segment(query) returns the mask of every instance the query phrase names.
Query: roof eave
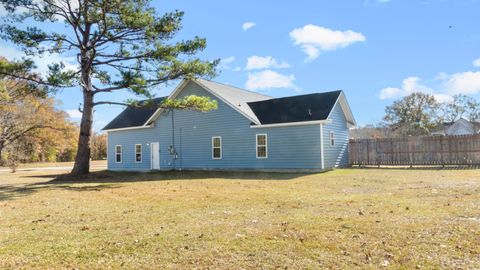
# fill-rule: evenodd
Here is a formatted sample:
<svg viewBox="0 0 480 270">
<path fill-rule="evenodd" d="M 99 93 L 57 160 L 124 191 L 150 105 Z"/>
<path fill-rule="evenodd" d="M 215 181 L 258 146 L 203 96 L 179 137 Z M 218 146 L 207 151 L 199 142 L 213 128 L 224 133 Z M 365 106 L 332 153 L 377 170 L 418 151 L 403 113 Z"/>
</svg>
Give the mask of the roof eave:
<svg viewBox="0 0 480 270">
<path fill-rule="evenodd" d="M 152 125 L 144 126 L 125 127 L 123 128 L 106 129 L 102 129 L 102 131 L 108 132 L 119 131 L 133 130 L 142 129 L 152 128 L 154 127 L 153 123 Z"/>
<path fill-rule="evenodd" d="M 321 120 L 305 121 L 293 122 L 281 123 L 267 124 L 251 125 L 250 128 L 263 128 L 280 127 L 295 126 L 308 125 L 325 124 L 329 124 L 333 122 L 329 119 L 325 119 L 327 120 Z"/>
</svg>

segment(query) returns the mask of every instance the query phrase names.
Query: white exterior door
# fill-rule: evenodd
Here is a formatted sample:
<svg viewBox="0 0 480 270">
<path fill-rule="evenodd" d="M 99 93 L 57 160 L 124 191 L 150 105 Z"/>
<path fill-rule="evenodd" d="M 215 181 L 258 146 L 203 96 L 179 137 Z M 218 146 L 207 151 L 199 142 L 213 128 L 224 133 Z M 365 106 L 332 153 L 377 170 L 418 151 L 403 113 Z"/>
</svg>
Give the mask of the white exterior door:
<svg viewBox="0 0 480 270">
<path fill-rule="evenodd" d="M 154 170 L 159 170 L 160 168 L 160 154 L 159 143 L 157 142 L 152 142 L 151 145 L 151 169 Z"/>
</svg>

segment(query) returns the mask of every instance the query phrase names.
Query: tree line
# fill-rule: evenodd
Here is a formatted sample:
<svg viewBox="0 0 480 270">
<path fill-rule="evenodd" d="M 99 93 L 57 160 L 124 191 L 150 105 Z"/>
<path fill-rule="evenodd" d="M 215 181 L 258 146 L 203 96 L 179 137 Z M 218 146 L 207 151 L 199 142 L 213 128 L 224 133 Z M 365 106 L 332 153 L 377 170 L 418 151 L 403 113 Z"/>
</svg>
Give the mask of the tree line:
<svg viewBox="0 0 480 270">
<path fill-rule="evenodd" d="M 480 102 L 473 98 L 462 94 L 454 95 L 450 101 L 446 102 L 440 102 L 431 94 L 419 92 L 415 92 L 411 94 L 393 102 L 393 103 L 385 108 L 385 113 L 381 122 L 376 125 L 371 125 L 357 129 L 352 132 L 353 137 L 358 138 L 385 137 L 415 136 L 430 135 L 432 132 L 442 128 L 445 123 L 451 123 L 463 118 L 477 124 L 480 119 Z"/>
<path fill-rule="evenodd" d="M 8 78 L 0 75 L 0 165 L 34 162 L 73 161 L 77 150 L 77 134 L 79 129 L 78 125 L 70 120 L 67 113 L 57 108 L 58 102 L 44 90 L 23 80 Z M 106 134 L 93 134 L 92 139 L 92 159 L 106 159 Z M 8 64 L 6 59 L 0 58 L 0 66 Z"/>
</svg>

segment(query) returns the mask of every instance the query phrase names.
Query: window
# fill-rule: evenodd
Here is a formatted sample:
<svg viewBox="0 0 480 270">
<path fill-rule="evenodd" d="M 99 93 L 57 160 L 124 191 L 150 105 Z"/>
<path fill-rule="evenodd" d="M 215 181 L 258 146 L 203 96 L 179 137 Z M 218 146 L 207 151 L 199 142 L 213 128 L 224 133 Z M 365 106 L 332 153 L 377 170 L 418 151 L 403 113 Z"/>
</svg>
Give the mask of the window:
<svg viewBox="0 0 480 270">
<path fill-rule="evenodd" d="M 219 136 L 215 136 L 213 137 L 212 138 L 212 158 L 215 159 L 221 159 L 222 157 L 222 144 L 221 137 Z"/>
<path fill-rule="evenodd" d="M 118 163 L 121 163 L 122 161 L 122 146 L 120 145 L 116 145 L 115 148 L 115 155 L 116 159 L 114 160 Z"/>
<path fill-rule="evenodd" d="M 140 144 L 136 144 L 135 147 L 135 162 L 139 163 L 142 162 L 142 145 Z"/>
<path fill-rule="evenodd" d="M 335 146 L 335 134 L 332 130 L 330 133 L 330 146 Z"/>
<path fill-rule="evenodd" d="M 267 135 L 265 134 L 257 134 L 256 137 L 256 154 L 257 158 L 266 158 L 268 157 L 267 146 Z"/>
</svg>

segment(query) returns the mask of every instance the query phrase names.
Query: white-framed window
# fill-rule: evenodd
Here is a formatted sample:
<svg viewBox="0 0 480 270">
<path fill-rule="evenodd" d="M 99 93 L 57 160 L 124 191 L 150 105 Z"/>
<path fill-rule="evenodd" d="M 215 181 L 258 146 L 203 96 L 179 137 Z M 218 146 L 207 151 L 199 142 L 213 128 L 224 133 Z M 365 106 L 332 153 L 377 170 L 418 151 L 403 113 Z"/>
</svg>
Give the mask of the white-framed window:
<svg viewBox="0 0 480 270">
<path fill-rule="evenodd" d="M 330 142 L 330 146 L 335 146 L 335 135 L 334 131 L 330 131 L 330 136 L 329 138 Z"/>
<path fill-rule="evenodd" d="M 268 157 L 267 140 L 267 134 L 256 134 L 256 157 L 259 158 L 266 158 Z"/>
<path fill-rule="evenodd" d="M 115 162 L 117 163 L 121 163 L 122 161 L 122 146 L 120 145 L 116 145 L 115 148 Z"/>
<path fill-rule="evenodd" d="M 142 149 L 142 144 L 135 144 L 135 162 L 137 163 L 141 163 L 142 161 L 143 152 Z"/>
<path fill-rule="evenodd" d="M 222 141 L 221 136 L 213 136 L 212 139 L 212 158 L 215 159 L 221 159 L 222 157 Z"/>
</svg>

